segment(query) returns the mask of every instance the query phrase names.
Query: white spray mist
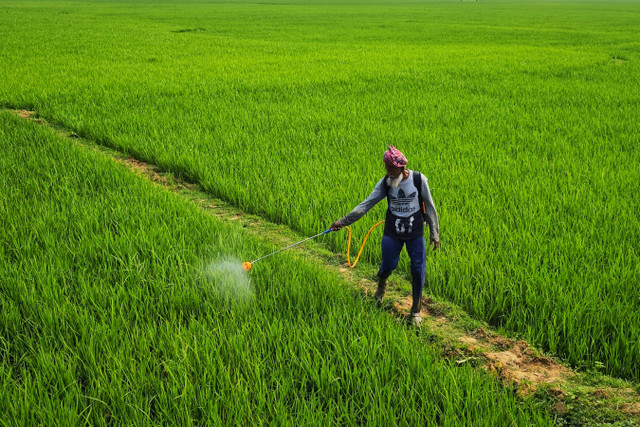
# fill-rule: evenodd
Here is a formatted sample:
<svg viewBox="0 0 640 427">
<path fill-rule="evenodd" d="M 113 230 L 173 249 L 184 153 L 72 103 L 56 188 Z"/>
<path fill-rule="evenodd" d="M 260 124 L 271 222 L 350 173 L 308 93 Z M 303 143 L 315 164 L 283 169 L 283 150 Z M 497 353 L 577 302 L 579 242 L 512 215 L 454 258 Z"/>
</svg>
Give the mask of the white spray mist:
<svg viewBox="0 0 640 427">
<path fill-rule="evenodd" d="M 247 271 L 242 267 L 242 261 L 232 257 L 222 257 L 205 264 L 204 269 L 204 275 L 208 281 L 212 284 L 213 291 L 224 300 L 234 303 L 248 303 L 253 299 L 254 293 L 252 283 Z"/>
</svg>

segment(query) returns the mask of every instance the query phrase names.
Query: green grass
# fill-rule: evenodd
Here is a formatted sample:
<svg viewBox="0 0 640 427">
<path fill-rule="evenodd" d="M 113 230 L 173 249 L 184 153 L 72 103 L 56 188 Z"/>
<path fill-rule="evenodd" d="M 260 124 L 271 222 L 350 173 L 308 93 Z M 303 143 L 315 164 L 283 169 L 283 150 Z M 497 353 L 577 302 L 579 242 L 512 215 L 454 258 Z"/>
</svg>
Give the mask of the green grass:
<svg viewBox="0 0 640 427">
<path fill-rule="evenodd" d="M 442 249 L 428 260 L 428 291 L 459 303 L 473 315 L 531 341 L 579 366 L 605 365 L 606 373 L 640 381 L 640 303 L 635 286 L 640 280 L 640 261 L 636 243 L 640 238 L 640 209 L 638 92 L 640 4 L 622 1 L 369 2 L 310 4 L 304 2 L 244 3 L 101 3 L 4 1 L 1 13 L 0 104 L 33 108 L 49 120 L 201 183 L 210 193 L 309 235 L 322 230 L 364 198 L 384 172 L 380 156 L 390 142 L 408 154 L 410 168 L 421 170 L 429 178 L 442 226 Z M 353 228 L 359 235 L 384 214 L 384 203 Z M 371 264 L 379 261 L 378 247 L 370 244 L 364 256 Z M 344 235 L 331 236 L 335 250 L 344 248 Z"/>
<path fill-rule="evenodd" d="M 338 277 L 289 253 L 264 261 L 252 269 L 250 280 L 242 270 L 209 274 L 214 259 L 245 258 L 274 249 L 256 240 L 238 227 L 206 214 L 189 202 L 133 174 L 98 153 L 82 148 L 42 127 L 0 111 L 0 186 L 7 191 L 0 193 L 0 419 L 20 425 L 264 424 L 268 422 L 301 425 L 353 424 L 400 425 L 550 425 L 547 412 L 520 398 L 486 374 L 445 360 L 426 340 L 358 295 Z M 234 283 L 250 287 L 242 299 L 223 291 Z"/>
</svg>

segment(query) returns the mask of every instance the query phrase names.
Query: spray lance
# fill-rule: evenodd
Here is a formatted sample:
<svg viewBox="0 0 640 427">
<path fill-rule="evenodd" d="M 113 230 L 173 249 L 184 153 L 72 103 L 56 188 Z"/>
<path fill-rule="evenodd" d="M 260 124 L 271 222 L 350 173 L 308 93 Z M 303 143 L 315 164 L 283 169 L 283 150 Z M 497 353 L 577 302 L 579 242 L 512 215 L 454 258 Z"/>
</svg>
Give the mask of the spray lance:
<svg viewBox="0 0 640 427">
<path fill-rule="evenodd" d="M 288 246 L 254 260 L 250 262 L 245 262 L 242 264 L 244 269 L 248 271 L 252 268 L 253 264 L 261 260 L 296 246 L 306 241 L 313 239 L 317 237 L 328 233 L 332 231 L 330 227 L 329 229 L 310 237 L 292 244 Z"/>
<path fill-rule="evenodd" d="M 367 241 L 372 231 L 386 221 L 383 220 L 378 222 L 370 228 L 366 235 L 355 260 L 352 264 L 350 259 L 351 237 L 351 231 L 350 227 L 346 226 L 348 232 L 347 255 L 347 264 L 350 268 L 354 268 L 358 262 Z M 242 264 L 244 269 L 248 271 L 252 266 L 256 262 L 291 248 L 309 240 L 328 233 L 332 231 L 330 227 L 329 229 L 288 246 L 250 262 L 245 262 Z"/>
</svg>

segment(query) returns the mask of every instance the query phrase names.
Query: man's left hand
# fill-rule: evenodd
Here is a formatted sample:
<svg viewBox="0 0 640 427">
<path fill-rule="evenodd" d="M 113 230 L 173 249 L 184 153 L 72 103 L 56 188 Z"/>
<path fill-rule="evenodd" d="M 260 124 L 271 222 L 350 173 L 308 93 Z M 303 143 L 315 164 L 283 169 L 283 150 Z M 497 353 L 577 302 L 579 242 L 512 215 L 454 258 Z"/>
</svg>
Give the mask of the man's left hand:
<svg viewBox="0 0 640 427">
<path fill-rule="evenodd" d="M 438 249 L 440 242 L 439 244 L 439 240 L 431 239 L 429 244 L 433 246 L 433 250 L 434 252 L 437 248 Z"/>
</svg>

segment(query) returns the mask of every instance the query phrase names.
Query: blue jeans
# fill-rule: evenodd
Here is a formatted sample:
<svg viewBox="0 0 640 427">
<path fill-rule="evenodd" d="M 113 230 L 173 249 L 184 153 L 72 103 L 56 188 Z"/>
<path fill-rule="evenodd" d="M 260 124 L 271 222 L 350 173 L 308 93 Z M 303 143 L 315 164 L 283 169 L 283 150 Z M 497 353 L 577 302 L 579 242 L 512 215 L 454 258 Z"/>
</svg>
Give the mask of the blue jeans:
<svg viewBox="0 0 640 427">
<path fill-rule="evenodd" d="M 405 241 L 384 235 L 381 242 L 382 251 L 382 263 L 377 276 L 382 279 L 387 279 L 397 267 L 401 250 L 405 244 L 411 262 L 412 286 L 412 295 L 414 304 L 421 300 L 425 278 L 426 258 L 426 254 L 425 241 L 424 237 L 412 240 Z"/>
</svg>

